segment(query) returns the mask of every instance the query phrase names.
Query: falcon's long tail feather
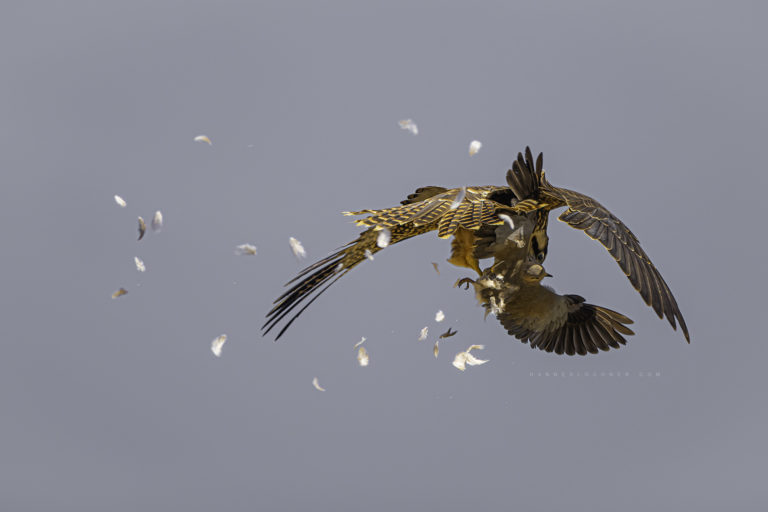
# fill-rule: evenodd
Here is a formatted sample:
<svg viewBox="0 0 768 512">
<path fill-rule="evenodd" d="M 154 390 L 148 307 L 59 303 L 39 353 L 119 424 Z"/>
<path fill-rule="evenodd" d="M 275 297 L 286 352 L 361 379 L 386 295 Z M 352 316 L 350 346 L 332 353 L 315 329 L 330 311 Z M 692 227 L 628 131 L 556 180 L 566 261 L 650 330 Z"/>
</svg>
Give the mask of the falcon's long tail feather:
<svg viewBox="0 0 768 512">
<path fill-rule="evenodd" d="M 367 258 L 368 251 L 371 256 L 382 249 L 376 244 L 380 229 L 371 228 L 361 233 L 357 239 L 340 248 L 336 252 L 304 269 L 293 279 L 286 284 L 296 283 L 292 287 L 275 300 L 275 305 L 267 315 L 267 320 L 262 327 L 263 335 L 268 333 L 290 313 L 305 300 L 310 299 L 301 309 L 292 316 L 279 332 L 275 339 L 279 339 L 287 329 L 306 309 L 313 302 L 335 282 Z M 408 224 L 392 227 L 390 245 L 438 228 L 436 223 L 425 226 L 415 226 Z"/>
</svg>

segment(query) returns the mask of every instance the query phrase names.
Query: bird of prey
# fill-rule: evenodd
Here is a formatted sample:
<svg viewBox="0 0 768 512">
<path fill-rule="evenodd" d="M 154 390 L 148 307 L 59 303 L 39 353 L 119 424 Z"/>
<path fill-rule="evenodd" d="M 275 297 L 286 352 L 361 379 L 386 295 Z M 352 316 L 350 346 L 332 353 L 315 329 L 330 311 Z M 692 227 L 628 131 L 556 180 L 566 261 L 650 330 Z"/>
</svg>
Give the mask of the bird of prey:
<svg viewBox="0 0 768 512">
<path fill-rule="evenodd" d="M 526 199 L 513 207 L 517 212 L 532 207 L 544 212 L 561 207 L 568 207 L 558 218 L 572 227 L 583 231 L 591 238 L 600 242 L 616 261 L 633 286 L 661 319 L 665 317 L 676 331 L 678 322 L 687 341 L 691 342 L 688 329 L 674 297 L 667 284 L 641 246 L 637 238 L 626 225 L 597 201 L 578 192 L 553 186 L 547 181 L 543 167 L 543 155 L 539 153 L 535 167 L 536 185 L 530 186 L 530 171 L 533 159 L 530 148 L 526 148 L 525 159 L 521 153 L 507 174 L 507 181 L 513 191 L 518 186 L 525 186 L 528 193 Z M 542 225 L 546 226 L 546 221 L 542 221 Z"/>
<path fill-rule="evenodd" d="M 293 285 L 276 300 L 262 329 L 265 335 L 299 305 L 310 297 L 307 303 L 287 321 L 278 334 L 278 339 L 298 316 L 331 285 L 370 255 L 382 249 L 376 243 L 380 230 L 389 230 L 390 245 L 435 230 L 441 238 L 453 237 L 450 264 L 474 269 L 482 277 L 479 260 L 493 257 L 494 263 L 487 271 L 504 271 L 506 275 L 512 275 L 517 263 L 531 259 L 540 265 L 546 257 L 548 245 L 547 229 L 549 212 L 555 208 L 568 207 L 558 218 L 599 241 L 610 253 L 643 299 L 661 318 L 666 317 L 673 328 L 679 323 L 686 340 L 690 341 L 688 330 L 675 299 L 663 278 L 640 246 L 638 239 L 621 221 L 594 199 L 574 191 L 552 186 L 545 177 L 542 154 L 534 161 L 530 148 L 526 148 L 525 156 L 520 152 L 506 176 L 507 186 L 466 187 L 452 190 L 434 186 L 420 188 L 398 206 L 381 210 L 365 210 L 344 213 L 348 215 L 369 215 L 355 223 L 368 227 L 358 238 L 324 259 L 306 268 L 287 285 Z"/>
<path fill-rule="evenodd" d="M 633 323 L 631 319 L 612 310 L 586 303 L 584 298 L 578 295 L 558 295 L 550 287 L 540 285 L 543 278 L 552 276 L 537 262 L 527 259 L 514 262 L 510 264 L 502 263 L 486 270 L 481 277 L 474 281 L 468 278 L 457 281 L 456 285 L 474 285 L 477 300 L 486 308 L 486 314 L 493 313 L 509 333 L 534 348 L 558 354 L 581 355 L 617 348 L 627 343 L 623 336 L 635 334 L 625 325 Z"/>
<path fill-rule="evenodd" d="M 548 242 L 546 231 L 547 212 L 538 206 L 538 176 L 532 162 L 528 161 L 515 174 L 514 186 L 485 186 L 448 189 L 443 187 L 431 186 L 419 188 L 398 206 L 379 210 L 365 210 L 343 213 L 347 215 L 369 215 L 356 221 L 356 225 L 368 227 L 357 239 L 340 248 L 336 252 L 306 268 L 287 284 L 290 288 L 275 300 L 274 306 L 267 315 L 267 320 L 262 327 L 263 334 L 267 334 L 298 306 L 306 301 L 304 305 L 288 319 L 276 336 L 277 340 L 305 309 L 330 286 L 356 266 L 382 249 L 377 242 L 383 229 L 389 233 L 388 246 L 435 230 L 440 238 L 452 238 L 450 263 L 475 270 L 479 276 L 482 272 L 478 260 L 491 257 L 508 260 L 514 260 L 531 257 L 541 262 L 545 259 Z M 501 243 L 509 236 L 515 237 L 515 244 Z"/>
</svg>

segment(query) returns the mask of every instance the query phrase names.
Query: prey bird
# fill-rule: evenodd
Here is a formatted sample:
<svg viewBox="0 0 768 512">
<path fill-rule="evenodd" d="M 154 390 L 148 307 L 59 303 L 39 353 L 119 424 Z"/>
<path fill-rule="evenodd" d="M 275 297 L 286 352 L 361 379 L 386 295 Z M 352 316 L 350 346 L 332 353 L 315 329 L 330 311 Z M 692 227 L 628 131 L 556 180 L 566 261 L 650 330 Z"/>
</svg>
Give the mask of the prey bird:
<svg viewBox="0 0 768 512">
<path fill-rule="evenodd" d="M 486 314 L 493 313 L 508 333 L 534 348 L 558 354 L 581 355 L 617 348 L 627 343 L 623 336 L 635 334 L 625 325 L 633 323 L 628 317 L 606 308 L 586 303 L 584 298 L 578 295 L 558 295 L 550 287 L 540 285 L 543 278 L 551 276 L 540 264 L 530 260 L 517 260 L 511 265 L 503 264 L 487 269 L 479 279 L 473 281 L 467 277 L 456 282 L 457 286 L 470 284 L 474 286 L 477 299 L 486 310 Z"/>
</svg>

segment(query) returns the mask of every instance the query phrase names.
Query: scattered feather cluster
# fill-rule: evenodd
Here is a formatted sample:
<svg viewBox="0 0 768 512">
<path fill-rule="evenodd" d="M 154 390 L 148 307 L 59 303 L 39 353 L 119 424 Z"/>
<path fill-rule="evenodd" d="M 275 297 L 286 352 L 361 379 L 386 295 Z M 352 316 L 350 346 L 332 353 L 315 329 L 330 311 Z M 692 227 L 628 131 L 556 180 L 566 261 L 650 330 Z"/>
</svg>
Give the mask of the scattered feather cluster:
<svg viewBox="0 0 768 512">
<path fill-rule="evenodd" d="M 472 350 L 483 350 L 483 345 L 472 345 L 465 351 L 457 354 L 453 362 L 454 366 L 464 372 L 466 365 L 472 366 L 484 364 L 488 361 L 478 359 L 471 354 Z M 363 337 L 353 346 L 357 351 L 357 362 L 362 367 L 367 367 L 370 363 L 370 355 L 363 345 L 367 338 Z M 392 235 L 389 229 L 383 226 L 378 229 L 376 241 L 377 247 L 382 249 L 387 247 L 391 242 Z M 210 347 L 215 357 L 221 357 L 223 347 L 228 338 L 226 334 L 221 334 L 212 340 Z M 289 244 L 292 252 L 297 259 L 302 259 L 306 257 L 306 251 L 300 241 L 293 237 L 289 237 Z M 248 243 L 235 246 L 235 254 L 243 256 L 257 256 L 257 246 Z M 161 210 L 156 210 L 151 219 L 151 229 L 155 232 L 162 231 L 164 220 Z M 399 127 L 415 135 L 419 133 L 418 127 L 412 119 L 399 120 Z M 453 336 L 458 332 L 449 328 L 445 333 L 441 334 L 434 344 L 433 355 L 438 358 L 440 340 Z M 466 196 L 466 187 L 462 187 L 449 208 L 455 209 L 460 206 Z M 147 224 L 142 216 L 138 216 L 138 240 L 142 240 L 145 236 L 147 231 Z M 470 157 L 474 155 L 481 149 L 482 145 L 480 141 L 474 140 L 470 143 L 469 150 Z M 146 266 L 144 262 L 139 256 L 135 256 L 134 261 L 137 271 L 142 273 L 146 271 Z M 200 142 L 212 146 L 212 140 L 206 135 L 202 134 L 194 137 L 194 142 Z M 121 208 L 127 208 L 127 202 L 119 195 L 114 195 L 114 201 Z M 418 341 L 427 340 L 429 329 L 426 325 L 419 333 Z M 121 287 L 111 295 L 113 299 L 120 297 L 128 293 L 126 289 Z M 319 391 L 325 391 L 316 376 L 312 381 L 313 388 Z M 510 228 L 514 230 L 514 224 L 510 216 L 501 214 L 502 219 L 509 224 Z M 435 316 L 435 322 L 442 322 L 446 317 L 441 309 Z M 369 249 L 365 249 L 365 256 L 369 261 L 374 261 L 374 253 Z M 433 261 L 432 265 L 439 276 L 440 272 L 437 263 Z"/>
<path fill-rule="evenodd" d="M 153 215 L 151 224 L 154 232 L 159 232 L 163 225 L 163 216 L 161 211 L 157 210 Z M 138 216 L 137 220 L 138 226 L 138 242 L 144 238 L 147 231 L 147 224 L 142 216 Z M 143 260 L 138 256 L 134 256 L 134 263 L 138 272 L 143 273 L 146 271 L 146 266 Z M 116 194 L 113 197 L 116 204 L 122 208 L 127 208 L 127 203 L 123 197 Z M 126 289 L 121 287 L 111 295 L 113 299 L 124 295 L 128 293 Z"/>
<path fill-rule="evenodd" d="M 467 356 L 456 357 L 459 358 L 454 361 L 454 365 L 459 364 L 464 365 L 468 364 L 473 365 L 478 364 L 482 364 L 487 361 L 482 361 L 475 358 L 469 352 L 473 349 L 482 349 L 483 347 L 479 345 L 473 345 L 465 352 L 469 355 Z M 439 335 L 433 346 L 433 354 L 436 359 L 439 355 L 441 341 L 454 336 L 459 332 L 450 327 L 445 332 Z M 429 330 L 428 326 L 423 327 L 421 330 L 417 341 L 423 341 L 427 339 Z M 445 315 L 441 309 L 435 315 L 435 322 L 441 322 L 445 319 Z"/>
</svg>

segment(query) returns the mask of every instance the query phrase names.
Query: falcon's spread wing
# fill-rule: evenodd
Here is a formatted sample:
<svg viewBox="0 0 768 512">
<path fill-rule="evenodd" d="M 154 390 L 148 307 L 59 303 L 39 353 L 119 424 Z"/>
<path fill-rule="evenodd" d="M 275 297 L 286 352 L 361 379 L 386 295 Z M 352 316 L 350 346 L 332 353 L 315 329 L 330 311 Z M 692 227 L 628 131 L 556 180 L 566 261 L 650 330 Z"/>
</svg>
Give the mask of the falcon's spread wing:
<svg viewBox="0 0 768 512">
<path fill-rule="evenodd" d="M 508 333 L 529 344 L 533 348 L 566 355 L 596 353 L 625 345 L 626 341 L 622 335 L 631 335 L 635 333 L 624 325 L 633 323 L 631 319 L 612 310 L 586 303 L 584 298 L 577 295 L 558 295 L 547 288 L 537 285 L 538 292 L 527 298 L 532 302 L 515 308 L 505 308 L 497 316 L 501 324 L 507 329 Z"/>
<path fill-rule="evenodd" d="M 417 227 L 437 223 L 438 234 L 439 238 L 447 238 L 454 234 L 459 227 L 475 231 L 482 225 L 503 223 L 496 215 L 497 209 L 511 206 L 496 201 L 502 197 L 493 193 L 503 194 L 505 188 L 501 187 L 488 186 L 486 187 L 467 187 L 452 189 L 443 189 L 439 187 L 426 187 L 418 190 L 399 206 L 380 210 L 364 210 L 353 212 L 344 212 L 345 215 L 359 215 L 368 214 L 368 217 L 354 221 L 361 226 L 377 226 L 391 228 L 398 225 L 410 223 Z"/>
<path fill-rule="evenodd" d="M 674 297 L 667 284 L 640 245 L 638 240 L 625 224 L 594 199 L 574 191 L 552 186 L 542 176 L 541 187 L 541 194 L 544 201 L 556 207 L 567 205 L 568 209 L 559 216 L 559 220 L 564 221 L 572 227 L 582 230 L 591 238 L 600 242 L 610 253 L 617 262 L 634 287 L 640 294 L 647 305 L 651 306 L 660 318 L 666 317 L 671 325 L 676 330 L 676 319 L 686 339 L 690 342 L 688 329 Z"/>
<path fill-rule="evenodd" d="M 347 215 L 370 215 L 355 222 L 359 225 L 370 226 L 357 239 L 338 250 L 333 254 L 304 269 L 287 285 L 295 284 L 277 299 L 262 328 L 265 335 L 303 302 L 309 300 L 292 316 L 279 332 L 276 339 L 280 338 L 285 331 L 302 312 L 333 283 L 366 259 L 366 250 L 372 255 L 382 249 L 376 243 L 380 230 L 386 228 L 392 233 L 389 245 L 438 229 L 438 236 L 445 238 L 455 234 L 457 238 L 454 242 L 450 262 L 480 271 L 477 260 L 473 255 L 474 244 L 472 231 L 488 225 L 498 225 L 504 223 L 495 214 L 498 209 L 508 207 L 517 200 L 507 187 L 468 187 L 451 190 L 435 186 L 421 187 L 401 202 L 402 206 L 380 210 L 364 210 L 356 212 L 343 212 Z"/>
</svg>

